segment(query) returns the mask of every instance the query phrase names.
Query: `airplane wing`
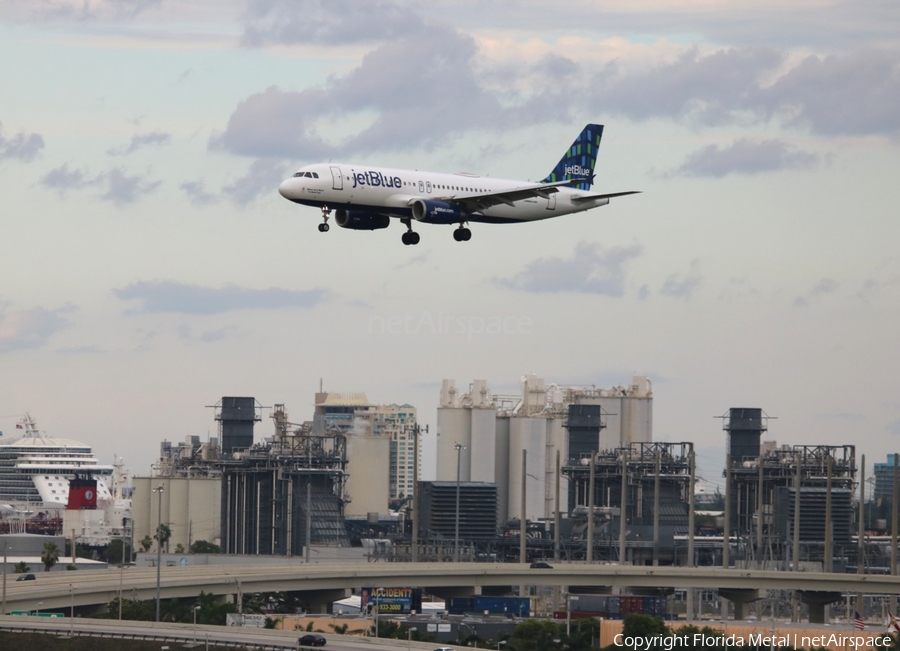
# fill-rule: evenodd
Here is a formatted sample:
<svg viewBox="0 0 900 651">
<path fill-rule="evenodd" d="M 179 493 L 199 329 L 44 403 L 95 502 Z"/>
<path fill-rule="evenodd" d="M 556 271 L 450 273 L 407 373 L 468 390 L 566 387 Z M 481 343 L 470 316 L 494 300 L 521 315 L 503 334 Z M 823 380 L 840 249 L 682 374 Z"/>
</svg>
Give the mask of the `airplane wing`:
<svg viewBox="0 0 900 651">
<path fill-rule="evenodd" d="M 465 206 L 469 212 L 475 212 L 486 209 L 492 206 L 503 204 L 512 206 L 514 202 L 533 197 L 548 198 L 550 194 L 558 192 L 557 187 L 569 185 L 583 181 L 584 179 L 577 178 L 569 180 L 549 183 L 538 183 L 522 186 L 501 191 L 464 196 L 448 195 L 435 198 L 440 200 L 454 203 Z"/>
</svg>

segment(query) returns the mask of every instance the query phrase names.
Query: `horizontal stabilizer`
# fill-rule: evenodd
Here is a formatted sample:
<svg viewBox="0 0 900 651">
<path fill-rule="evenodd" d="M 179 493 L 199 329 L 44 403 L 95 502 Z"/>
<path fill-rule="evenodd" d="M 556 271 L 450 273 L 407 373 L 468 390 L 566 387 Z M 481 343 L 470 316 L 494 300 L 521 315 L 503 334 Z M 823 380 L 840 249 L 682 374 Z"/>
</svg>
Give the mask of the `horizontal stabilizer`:
<svg viewBox="0 0 900 651">
<path fill-rule="evenodd" d="M 641 191 L 626 191 L 622 192 L 601 194 L 595 194 L 576 196 L 570 199 L 575 203 L 599 199 L 608 199 L 616 197 L 641 193 Z"/>
</svg>

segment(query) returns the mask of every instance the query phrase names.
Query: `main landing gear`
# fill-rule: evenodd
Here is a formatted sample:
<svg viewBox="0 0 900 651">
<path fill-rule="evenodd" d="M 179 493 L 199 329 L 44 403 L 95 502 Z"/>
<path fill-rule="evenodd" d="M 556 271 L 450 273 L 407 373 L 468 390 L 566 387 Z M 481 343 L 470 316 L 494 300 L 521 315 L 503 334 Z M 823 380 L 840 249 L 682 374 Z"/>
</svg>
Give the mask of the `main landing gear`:
<svg viewBox="0 0 900 651">
<path fill-rule="evenodd" d="M 471 240 L 471 231 L 467 228 L 461 226 L 455 230 L 453 234 L 454 240 L 458 242 L 467 241 Z"/>
<path fill-rule="evenodd" d="M 318 227 L 319 232 L 328 232 L 330 228 L 329 224 L 327 223 L 331 212 L 330 208 L 326 206 L 322 206 L 321 211 L 322 211 L 323 223 L 319 224 Z"/>
<path fill-rule="evenodd" d="M 419 243 L 420 239 L 420 235 L 412 230 L 410 218 L 405 218 L 400 220 L 408 228 L 407 232 L 403 233 L 401 240 L 404 245 L 415 245 Z"/>
</svg>

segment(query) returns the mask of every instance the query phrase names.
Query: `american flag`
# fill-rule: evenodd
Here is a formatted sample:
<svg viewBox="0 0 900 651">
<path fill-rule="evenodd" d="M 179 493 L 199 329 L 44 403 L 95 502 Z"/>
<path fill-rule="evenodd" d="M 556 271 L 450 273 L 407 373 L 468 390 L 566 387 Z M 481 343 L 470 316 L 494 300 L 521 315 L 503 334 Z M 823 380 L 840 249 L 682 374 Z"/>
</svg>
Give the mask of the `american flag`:
<svg viewBox="0 0 900 651">
<path fill-rule="evenodd" d="M 859 630 L 864 630 L 865 626 L 864 621 L 861 615 L 856 610 L 854 613 L 855 618 L 854 619 L 854 627 Z"/>
</svg>

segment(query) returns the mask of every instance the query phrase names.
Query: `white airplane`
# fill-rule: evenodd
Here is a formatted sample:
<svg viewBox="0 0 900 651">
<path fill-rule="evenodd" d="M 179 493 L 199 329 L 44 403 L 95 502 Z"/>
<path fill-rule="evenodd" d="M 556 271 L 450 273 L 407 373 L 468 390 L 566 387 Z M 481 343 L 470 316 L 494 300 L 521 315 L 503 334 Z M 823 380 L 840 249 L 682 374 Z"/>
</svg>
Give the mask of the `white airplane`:
<svg viewBox="0 0 900 651">
<path fill-rule="evenodd" d="M 611 198 L 638 193 L 634 191 L 599 194 L 589 192 L 594 179 L 594 167 L 603 129 L 602 125 L 588 124 L 548 176 L 540 183 L 492 178 L 465 173 L 449 174 L 332 163 L 306 165 L 280 184 L 279 193 L 297 204 L 319 207 L 324 220 L 318 227 L 321 233 L 329 230 L 328 219 L 333 210 L 337 226 L 357 230 L 374 230 L 388 227 L 392 218 L 399 218 L 407 228 L 401 239 L 406 246 L 418 244 L 421 236 L 412 230 L 413 222 L 450 225 L 459 224 L 453 234 L 455 241 L 468 241 L 472 233 L 465 225 L 470 222 L 503 223 L 534 221 L 587 210 L 608 204 Z"/>
</svg>

